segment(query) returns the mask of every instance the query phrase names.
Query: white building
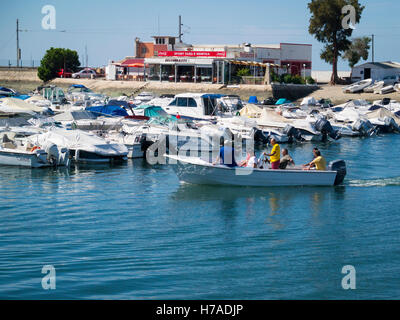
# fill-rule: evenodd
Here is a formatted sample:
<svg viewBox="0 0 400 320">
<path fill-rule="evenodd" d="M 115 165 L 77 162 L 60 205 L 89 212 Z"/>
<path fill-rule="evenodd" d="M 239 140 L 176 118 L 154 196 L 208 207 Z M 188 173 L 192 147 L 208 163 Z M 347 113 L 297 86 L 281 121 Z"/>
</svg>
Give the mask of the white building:
<svg viewBox="0 0 400 320">
<path fill-rule="evenodd" d="M 372 62 L 362 64 L 353 68 L 351 77 L 352 81 L 357 81 L 365 79 L 379 80 L 383 80 L 384 78 L 396 76 L 400 75 L 400 63 L 394 62 L 376 62 L 372 63 Z"/>
<path fill-rule="evenodd" d="M 271 64 L 275 65 L 275 71 L 279 73 L 291 73 L 292 75 L 311 76 L 312 64 L 312 45 L 308 44 L 303 44 L 283 43 L 272 45 L 253 45 L 249 44 L 233 45 L 219 44 L 221 45 L 191 45 L 176 43 L 174 47 L 174 51 L 164 50 L 160 50 L 154 51 L 154 57 L 146 57 L 144 63 L 149 66 L 148 77 L 151 80 L 178 82 L 180 81 L 201 82 L 228 83 L 232 81 L 237 70 L 241 66 L 236 62 L 252 62 L 264 64 Z M 260 78 L 264 78 L 265 68 L 255 66 L 255 63 L 251 68 L 251 75 Z"/>
</svg>

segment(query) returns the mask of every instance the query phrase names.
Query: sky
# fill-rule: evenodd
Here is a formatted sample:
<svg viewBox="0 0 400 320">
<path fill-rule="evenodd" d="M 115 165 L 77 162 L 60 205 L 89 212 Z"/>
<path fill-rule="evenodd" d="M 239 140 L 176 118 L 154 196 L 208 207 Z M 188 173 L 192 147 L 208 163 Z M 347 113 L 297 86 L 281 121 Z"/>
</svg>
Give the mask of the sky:
<svg viewBox="0 0 400 320">
<path fill-rule="evenodd" d="M 137 36 L 143 41 L 151 41 L 151 35 L 178 35 L 178 15 L 182 16 L 184 42 L 194 44 L 239 44 L 245 42 L 255 44 L 272 44 L 284 42 L 313 44 L 313 70 L 331 70 L 331 66 L 320 59 L 320 55 L 323 45 L 314 39 L 308 32 L 310 14 L 307 8 L 308 0 L 288 0 L 282 1 L 260 0 L 203 0 L 199 1 L 189 0 L 170 0 L 166 1 L 152 0 L 143 1 L 129 0 L 67 0 L 2 0 L 2 9 L 0 13 L 0 65 L 11 59 L 16 60 L 16 19 L 20 20 L 20 44 L 23 60 L 40 60 L 49 47 L 61 47 L 77 50 L 82 62 L 87 47 L 89 66 L 105 66 L 109 60 L 119 60 L 134 53 L 134 40 Z M 353 37 L 367 36 L 375 33 L 375 61 L 400 61 L 400 0 L 359 0 L 365 7 L 361 20 L 353 33 Z M 53 5 L 56 10 L 56 30 L 42 30 L 42 7 L 46 5 Z M 348 62 L 340 61 L 338 70 L 349 70 Z"/>
</svg>

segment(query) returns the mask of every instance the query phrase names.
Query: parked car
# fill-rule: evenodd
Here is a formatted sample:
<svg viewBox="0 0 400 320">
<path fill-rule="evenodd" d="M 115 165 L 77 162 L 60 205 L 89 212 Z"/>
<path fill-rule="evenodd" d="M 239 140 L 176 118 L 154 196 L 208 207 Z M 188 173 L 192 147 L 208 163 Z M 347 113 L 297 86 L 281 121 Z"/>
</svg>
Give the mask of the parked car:
<svg viewBox="0 0 400 320">
<path fill-rule="evenodd" d="M 72 78 L 78 79 L 81 78 L 96 78 L 97 75 L 95 71 L 90 69 L 84 69 L 76 73 L 74 73 L 72 74 Z"/>
<path fill-rule="evenodd" d="M 58 77 L 61 78 L 71 78 L 72 74 L 71 72 L 66 71 L 63 69 L 62 69 L 58 72 L 57 73 Z"/>
</svg>

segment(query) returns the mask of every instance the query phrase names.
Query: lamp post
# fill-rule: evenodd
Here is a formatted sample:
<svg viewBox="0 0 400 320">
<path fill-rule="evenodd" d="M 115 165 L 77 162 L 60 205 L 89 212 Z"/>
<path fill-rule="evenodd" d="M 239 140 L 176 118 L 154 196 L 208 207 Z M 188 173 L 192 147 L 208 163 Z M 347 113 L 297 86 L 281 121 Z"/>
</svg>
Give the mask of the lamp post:
<svg viewBox="0 0 400 320">
<path fill-rule="evenodd" d="M 303 70 L 304 76 L 304 80 L 306 80 L 306 71 L 305 67 L 306 69 L 306 64 L 303 64 Z"/>
<path fill-rule="evenodd" d="M 253 47 L 253 59 L 254 67 L 253 65 L 254 71 L 253 69 L 254 79 L 254 86 L 256 83 L 256 70 L 255 57 L 256 59 L 255 55 L 256 51 L 255 52 L 255 47 Z"/>
</svg>

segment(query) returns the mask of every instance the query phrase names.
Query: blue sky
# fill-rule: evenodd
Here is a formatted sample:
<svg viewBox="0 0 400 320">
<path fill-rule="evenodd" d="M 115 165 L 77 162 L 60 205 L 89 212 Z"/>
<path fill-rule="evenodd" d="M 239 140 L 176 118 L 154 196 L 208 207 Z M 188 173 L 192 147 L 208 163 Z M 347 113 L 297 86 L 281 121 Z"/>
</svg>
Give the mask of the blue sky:
<svg viewBox="0 0 400 320">
<path fill-rule="evenodd" d="M 178 35 L 178 14 L 182 15 L 183 29 L 186 33 L 183 38 L 186 43 L 235 44 L 246 42 L 264 44 L 285 42 L 308 43 L 313 44 L 313 70 L 330 70 L 330 66 L 319 58 L 322 47 L 308 32 L 309 14 L 307 7 L 308 0 L 288 0 L 284 1 L 252 0 L 243 1 L 233 0 L 204 0 L 200 1 L 186 0 L 151 1 L 119 0 L 109 1 L 79 0 L 2 0 L 2 9 L 0 13 L 0 60 L 15 59 L 16 45 L 16 19 L 20 19 L 20 28 L 29 32 L 20 32 L 20 41 L 22 52 L 22 59 L 27 60 L 31 59 L 40 60 L 46 50 L 50 47 L 64 47 L 76 50 L 83 57 L 86 45 L 91 66 L 104 65 L 110 60 L 118 60 L 133 53 L 133 45 L 135 37 L 148 41 L 159 32 L 166 35 Z M 400 61 L 400 1 L 360 0 L 366 7 L 360 24 L 356 26 L 353 36 L 376 35 L 375 61 L 389 60 Z M 45 31 L 41 29 L 42 7 L 48 4 L 56 7 L 56 31 Z M 348 69 L 347 63 L 342 61 L 339 66 L 340 71 Z"/>
</svg>

